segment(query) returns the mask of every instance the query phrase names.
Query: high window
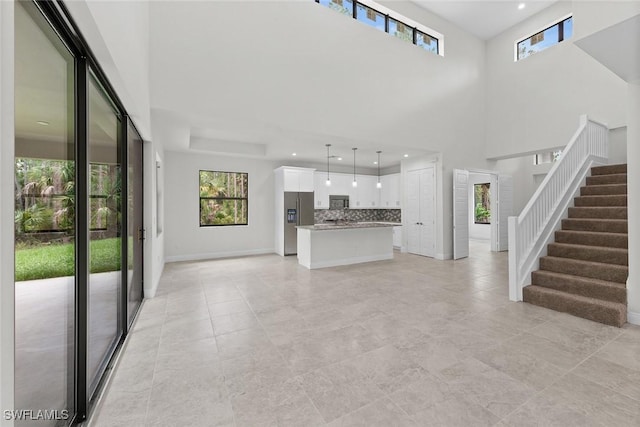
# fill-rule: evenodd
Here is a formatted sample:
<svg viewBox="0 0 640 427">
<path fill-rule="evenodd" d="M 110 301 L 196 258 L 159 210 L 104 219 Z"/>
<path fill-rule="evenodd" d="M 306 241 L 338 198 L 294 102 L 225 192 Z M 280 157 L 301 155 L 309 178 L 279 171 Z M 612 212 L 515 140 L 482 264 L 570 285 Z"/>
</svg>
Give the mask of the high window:
<svg viewBox="0 0 640 427">
<path fill-rule="evenodd" d="M 314 0 L 319 4 L 351 17 L 361 22 L 418 46 L 435 54 L 442 55 L 442 47 L 440 42 L 443 36 L 423 26 L 413 22 L 407 18 L 376 3 L 370 0 Z"/>
<path fill-rule="evenodd" d="M 248 174 L 240 172 L 207 171 L 201 170 L 199 174 L 200 214 L 200 226 L 248 225 Z"/>
<path fill-rule="evenodd" d="M 517 43 L 517 55 L 516 60 L 520 60 L 546 49 L 551 46 L 555 45 L 572 36 L 573 30 L 573 22 L 572 17 L 568 17 L 543 30 L 532 35 L 522 40 Z"/>
</svg>

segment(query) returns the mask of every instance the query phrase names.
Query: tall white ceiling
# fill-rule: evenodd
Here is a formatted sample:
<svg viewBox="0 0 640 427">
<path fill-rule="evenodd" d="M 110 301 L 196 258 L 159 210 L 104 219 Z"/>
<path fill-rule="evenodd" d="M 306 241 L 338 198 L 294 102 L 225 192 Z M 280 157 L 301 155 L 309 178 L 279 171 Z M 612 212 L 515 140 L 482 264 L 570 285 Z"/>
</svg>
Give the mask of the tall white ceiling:
<svg viewBox="0 0 640 427">
<path fill-rule="evenodd" d="M 469 114 L 481 117 L 482 104 L 483 42 L 439 19 L 436 30 L 448 34 L 446 59 L 343 16 L 310 0 L 292 1 L 217 1 L 195 2 L 178 1 L 150 2 L 150 59 L 152 123 L 154 138 L 161 138 L 166 150 L 184 150 L 304 162 L 322 162 L 326 155 L 325 144 L 332 143 L 331 154 L 352 161 L 352 147 L 358 147 L 358 164 L 373 166 L 377 150 L 383 150 L 383 165 L 398 164 L 405 154 L 412 156 L 442 151 L 443 147 L 469 138 L 467 128 L 448 124 L 464 122 Z M 472 4 L 477 21 L 489 20 L 494 10 L 505 10 L 505 2 L 481 2 L 463 2 L 458 5 Z M 401 13 L 414 13 L 408 17 L 418 21 L 430 14 L 413 2 L 404 1 Z M 468 30 L 452 18 L 453 6 L 439 4 L 444 2 L 421 2 L 421 6 L 445 10 L 444 18 Z M 472 138 L 480 145 L 485 141 L 476 135 Z M 459 15 L 461 19 L 468 11 L 463 7 Z"/>
<path fill-rule="evenodd" d="M 433 1 L 429 0 L 411 0 L 416 4 L 446 19 L 483 40 L 488 40 L 554 3 L 558 0 L 503 0 L 499 1 L 471 0 L 460 1 L 456 0 Z M 526 5 L 521 9 L 517 8 L 521 4 Z"/>
</svg>

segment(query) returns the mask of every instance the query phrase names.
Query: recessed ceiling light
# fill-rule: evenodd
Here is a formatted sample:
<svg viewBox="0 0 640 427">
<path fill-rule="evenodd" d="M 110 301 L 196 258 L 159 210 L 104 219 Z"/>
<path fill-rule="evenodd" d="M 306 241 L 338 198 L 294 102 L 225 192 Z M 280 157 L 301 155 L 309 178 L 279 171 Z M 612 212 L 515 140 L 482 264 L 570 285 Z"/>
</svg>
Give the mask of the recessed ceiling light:
<svg viewBox="0 0 640 427">
<path fill-rule="evenodd" d="M 36 123 L 43 126 L 48 126 L 50 123 L 46 121 L 37 121 Z"/>
<path fill-rule="evenodd" d="M 294 152 L 293 154 L 292 152 L 292 156 L 296 156 L 298 154 Z"/>
<path fill-rule="evenodd" d="M 379 163 L 376 161 L 375 161 L 372 163 L 376 165 Z"/>
<path fill-rule="evenodd" d="M 337 159 L 338 161 L 342 161 L 342 157 L 338 157 Z"/>
<path fill-rule="evenodd" d="M 408 154 L 404 154 L 405 159 L 406 158 L 410 156 Z"/>
<path fill-rule="evenodd" d="M 525 3 L 521 3 L 518 5 L 518 9 L 521 10 L 525 8 L 526 7 Z"/>
</svg>

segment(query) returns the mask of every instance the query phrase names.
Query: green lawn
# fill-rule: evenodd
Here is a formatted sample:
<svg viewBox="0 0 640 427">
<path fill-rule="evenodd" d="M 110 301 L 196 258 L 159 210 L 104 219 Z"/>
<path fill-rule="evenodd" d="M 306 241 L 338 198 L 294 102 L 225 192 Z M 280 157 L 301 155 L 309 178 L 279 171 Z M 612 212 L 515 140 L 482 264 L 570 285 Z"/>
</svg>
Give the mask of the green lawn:
<svg viewBox="0 0 640 427">
<path fill-rule="evenodd" d="M 57 277 L 70 276 L 74 275 L 74 243 L 67 244 L 45 245 L 39 247 L 16 250 L 15 257 L 16 281 L 32 280 Z M 91 264 L 90 269 L 92 273 L 120 270 L 120 238 L 113 238 L 92 241 L 90 242 Z"/>
</svg>

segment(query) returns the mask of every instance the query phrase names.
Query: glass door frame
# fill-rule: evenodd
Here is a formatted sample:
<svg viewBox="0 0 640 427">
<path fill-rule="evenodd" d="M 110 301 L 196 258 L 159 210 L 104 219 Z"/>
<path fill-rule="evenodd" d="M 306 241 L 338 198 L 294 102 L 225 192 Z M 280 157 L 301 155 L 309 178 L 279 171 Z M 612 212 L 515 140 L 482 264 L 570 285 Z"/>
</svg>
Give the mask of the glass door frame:
<svg viewBox="0 0 640 427">
<path fill-rule="evenodd" d="M 88 383 L 89 299 L 89 281 L 90 269 L 89 248 L 89 135 L 89 87 L 91 73 L 102 87 L 107 97 L 113 102 L 121 122 L 118 138 L 121 139 L 120 150 L 122 177 L 122 201 L 126 200 L 127 193 L 130 182 L 127 169 L 129 157 L 127 140 L 128 124 L 139 134 L 120 99 L 117 95 L 63 2 L 56 0 L 28 0 L 35 4 L 54 30 L 68 47 L 75 59 L 74 98 L 75 102 L 74 116 L 75 126 L 76 198 L 75 278 L 75 344 L 73 393 L 75 414 L 71 416 L 71 425 L 86 421 L 106 380 L 106 373 L 120 350 L 129 331 L 130 325 L 127 316 L 127 273 L 128 247 L 127 240 L 128 216 L 126 203 L 121 203 L 122 217 L 121 273 L 122 277 L 118 313 L 118 335 L 115 345 L 104 362 L 101 377 L 92 395 Z"/>
</svg>

